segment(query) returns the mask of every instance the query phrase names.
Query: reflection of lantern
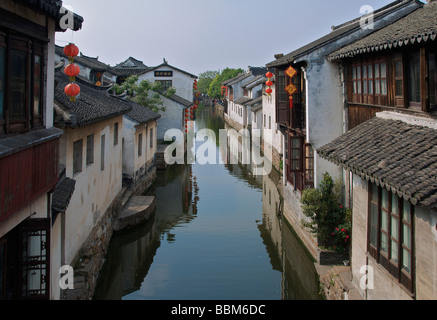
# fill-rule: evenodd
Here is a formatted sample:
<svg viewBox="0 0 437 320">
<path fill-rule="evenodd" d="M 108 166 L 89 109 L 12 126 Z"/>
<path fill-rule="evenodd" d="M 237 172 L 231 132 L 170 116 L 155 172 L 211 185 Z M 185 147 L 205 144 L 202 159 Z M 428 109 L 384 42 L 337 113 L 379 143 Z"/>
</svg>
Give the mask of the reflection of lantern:
<svg viewBox="0 0 437 320">
<path fill-rule="evenodd" d="M 80 88 L 77 84 L 73 83 L 69 83 L 64 89 L 66 95 L 70 97 L 70 101 L 76 101 L 76 97 L 80 92 Z"/>
<path fill-rule="evenodd" d="M 70 63 L 65 67 L 64 72 L 66 75 L 70 77 L 70 81 L 74 81 L 76 76 L 79 75 L 80 71 L 80 67 L 76 64 L 74 63 Z"/>
<path fill-rule="evenodd" d="M 77 46 L 72 43 L 70 43 L 70 44 L 64 47 L 64 54 L 68 57 L 70 61 L 73 61 L 75 56 L 76 57 L 79 53 L 79 50 Z"/>
</svg>

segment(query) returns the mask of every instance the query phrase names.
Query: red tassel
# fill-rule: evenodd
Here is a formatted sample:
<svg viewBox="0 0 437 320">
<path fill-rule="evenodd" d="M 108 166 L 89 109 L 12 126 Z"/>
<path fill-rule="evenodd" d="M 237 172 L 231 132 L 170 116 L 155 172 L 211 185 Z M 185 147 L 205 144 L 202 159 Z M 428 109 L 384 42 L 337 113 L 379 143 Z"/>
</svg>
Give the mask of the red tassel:
<svg viewBox="0 0 437 320">
<path fill-rule="evenodd" d="M 293 100 L 292 96 L 289 97 L 290 105 L 290 109 L 294 108 L 293 107 Z"/>
</svg>

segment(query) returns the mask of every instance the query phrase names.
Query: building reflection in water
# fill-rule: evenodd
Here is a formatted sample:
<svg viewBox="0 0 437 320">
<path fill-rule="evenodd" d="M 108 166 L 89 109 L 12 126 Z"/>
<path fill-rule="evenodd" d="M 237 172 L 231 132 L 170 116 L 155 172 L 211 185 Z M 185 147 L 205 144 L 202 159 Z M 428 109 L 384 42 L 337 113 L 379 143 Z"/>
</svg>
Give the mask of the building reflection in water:
<svg viewBox="0 0 437 320">
<path fill-rule="evenodd" d="M 195 175 L 191 165 L 175 165 L 159 173 L 158 178 L 150 195 L 155 195 L 157 199 L 157 207 L 156 212 L 148 222 L 134 229 L 115 235 L 111 242 L 109 253 L 96 290 L 95 299 L 118 300 L 140 290 L 148 274 L 158 249 L 165 242 L 171 243 L 177 241 L 176 237 L 175 228 L 191 223 L 198 216 L 199 192 L 198 179 Z M 218 152 L 222 159 L 229 174 L 245 182 L 252 188 L 262 191 L 262 214 L 256 222 L 259 233 L 270 261 L 272 270 L 280 272 L 280 298 L 286 300 L 319 299 L 318 283 L 314 263 L 295 235 L 292 229 L 281 217 L 282 200 L 279 190 L 281 175 L 273 169 L 269 175 L 253 175 L 255 164 L 231 164 L 231 156 L 241 160 L 242 156 L 236 143 L 239 137 L 234 137 L 225 154 Z M 218 130 L 224 127 L 223 120 L 218 117 L 210 110 L 205 110 L 196 122 L 197 129 L 209 128 L 218 134 Z M 211 205 L 220 200 L 215 197 L 204 201 L 211 201 Z M 202 183 L 214 183 L 214 181 L 202 181 Z M 219 145 L 217 140 L 217 149 Z"/>
<path fill-rule="evenodd" d="M 176 241 L 176 235 L 171 231 L 178 225 L 189 223 L 197 216 L 197 204 L 199 200 L 199 189 L 197 185 L 197 179 L 193 174 L 191 165 L 176 165 L 160 173 L 154 187 L 148 193 L 157 195 L 157 208 L 148 221 L 137 227 L 115 234 L 112 239 L 104 267 L 100 275 L 95 294 L 93 299 L 100 300 L 120 300 L 125 296 L 139 290 L 150 269 L 157 251 L 163 241 L 172 242 Z"/>
</svg>

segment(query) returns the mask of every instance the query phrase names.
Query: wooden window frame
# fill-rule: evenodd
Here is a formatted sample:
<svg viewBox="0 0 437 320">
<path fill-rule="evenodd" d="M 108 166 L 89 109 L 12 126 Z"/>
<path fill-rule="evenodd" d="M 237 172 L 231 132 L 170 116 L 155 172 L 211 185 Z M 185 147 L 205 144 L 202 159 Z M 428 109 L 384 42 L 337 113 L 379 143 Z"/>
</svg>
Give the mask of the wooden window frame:
<svg viewBox="0 0 437 320">
<path fill-rule="evenodd" d="M 94 162 L 94 134 L 92 134 L 87 136 L 86 153 L 86 165 L 88 166 L 93 164 Z"/>
<path fill-rule="evenodd" d="M 362 71 L 361 60 L 357 61 L 352 62 L 351 70 L 352 70 L 351 74 L 352 92 L 351 91 L 352 97 L 352 102 L 361 103 L 363 102 L 362 91 Z"/>
<path fill-rule="evenodd" d="M 285 153 L 284 157 L 285 161 L 285 170 L 287 179 L 297 190 L 301 191 L 305 188 L 314 188 L 314 150 L 310 144 L 306 142 L 304 136 L 289 131 L 287 134 L 287 138 L 285 142 Z M 299 146 L 294 147 L 293 140 L 299 140 Z"/>
<path fill-rule="evenodd" d="M 73 168 L 73 175 L 76 175 L 82 172 L 83 168 L 83 139 L 80 139 L 73 142 Z"/>
<path fill-rule="evenodd" d="M 142 155 L 142 146 L 143 134 L 141 133 L 139 133 L 138 138 L 138 157 L 141 157 Z"/>
<path fill-rule="evenodd" d="M 314 150 L 311 144 L 307 143 L 305 143 L 304 163 L 305 181 L 304 181 L 305 186 L 307 186 L 311 188 L 314 188 Z"/>
<path fill-rule="evenodd" d="M 102 136 L 101 134 L 100 141 L 101 159 L 100 163 L 101 171 L 104 171 L 105 169 L 105 161 L 106 137 L 104 133 Z"/>
<path fill-rule="evenodd" d="M 395 107 L 407 107 L 406 102 L 405 96 L 407 92 L 407 90 L 405 78 L 406 78 L 404 64 L 405 59 L 403 53 L 396 53 L 393 57 L 393 68 L 392 66 L 393 72 L 393 80 L 394 78 L 393 89 L 394 103 Z M 397 73 L 397 66 L 399 63 L 399 73 Z M 399 93 L 397 89 L 401 90 L 403 91 Z"/>
<path fill-rule="evenodd" d="M 388 93 L 389 89 L 388 84 L 388 64 L 387 59 L 384 55 L 380 57 L 375 57 L 373 63 L 374 72 L 373 76 L 374 86 L 374 101 L 376 105 L 388 105 Z M 382 65 L 385 65 L 385 76 L 383 76 L 383 70 Z M 385 94 L 384 92 L 383 88 L 385 88 Z M 385 83 L 385 86 L 382 84 Z"/>
<path fill-rule="evenodd" d="M 353 61 L 348 68 L 349 71 L 348 80 L 351 84 L 348 90 L 349 103 L 355 103 L 373 105 L 388 105 L 389 86 L 388 65 L 388 60 L 386 56 L 377 56 Z M 381 67 L 383 63 L 385 66 L 385 77 L 382 76 Z M 385 83 L 385 93 L 383 93 L 383 88 L 382 83 Z"/>
<path fill-rule="evenodd" d="M 46 77 L 46 45 L 44 41 L 36 40 L 28 36 L 13 34 L 4 30 L 0 30 L 0 46 L 4 51 L 4 78 L 0 80 L 4 90 L 2 114 L 0 116 L 0 137 L 3 135 L 21 133 L 44 127 L 44 121 Z M 25 75 L 23 82 L 24 98 L 24 106 L 22 110 L 21 115 L 14 119 L 13 114 L 14 107 L 12 99 L 13 89 L 17 82 L 12 79 L 13 75 L 12 71 L 13 55 L 20 52 L 25 55 L 25 65 L 23 66 Z M 37 63 L 37 57 L 39 57 L 39 61 Z"/>
<path fill-rule="evenodd" d="M 119 143 L 119 123 L 117 122 L 115 123 L 114 124 L 114 146 L 117 146 Z"/>
<path fill-rule="evenodd" d="M 387 190 L 387 208 L 383 208 L 382 200 L 382 196 L 384 189 L 369 182 L 368 193 L 368 221 L 367 244 L 367 250 L 369 255 L 374 258 L 376 262 L 389 272 L 397 281 L 401 285 L 408 291 L 414 294 L 414 226 L 414 206 L 410 203 L 399 198 L 396 193 Z M 377 232 L 376 247 L 371 244 L 372 221 L 371 204 L 377 205 L 377 219 L 375 227 Z M 403 249 L 409 250 L 411 267 L 409 273 L 405 271 L 402 264 L 403 258 Z M 409 226 L 410 249 L 403 245 L 404 239 L 403 226 Z M 397 263 L 393 258 L 392 244 L 394 230 L 396 230 L 398 238 L 393 242 L 397 243 Z M 387 253 L 384 253 L 381 248 L 381 244 L 382 234 L 387 234 Z M 387 215 L 387 230 L 383 230 L 382 225 L 382 214 L 383 210 Z M 406 205 L 409 207 L 409 224 L 403 217 L 403 211 Z M 392 228 L 393 218 L 398 218 L 398 225 L 396 229 Z M 372 199 L 373 188 L 377 188 L 376 194 L 379 199 Z M 397 210 L 393 212 L 393 203 L 397 203 Z"/>
<path fill-rule="evenodd" d="M 19 242 L 20 240 L 19 252 L 21 253 L 20 266 L 21 275 L 19 277 L 19 285 L 20 290 L 18 295 L 22 299 L 43 300 L 48 300 L 50 296 L 50 247 L 51 237 L 50 232 L 51 226 L 50 219 L 29 219 L 19 227 Z M 41 254 L 38 256 L 25 256 L 26 251 L 26 242 L 24 241 L 25 235 L 41 238 L 41 249 L 45 251 L 45 256 L 41 250 Z M 32 290 L 28 287 L 28 283 L 25 274 L 31 270 L 39 270 L 45 273 L 45 276 L 41 276 L 40 288 Z M 43 237 L 46 241 L 42 241 Z M 27 257 L 30 259 L 24 259 Z"/>
<path fill-rule="evenodd" d="M 406 74 L 407 90 L 404 95 L 406 95 L 407 107 L 411 109 L 420 110 L 422 109 L 422 102 L 423 94 L 422 89 L 425 83 L 422 78 L 424 74 L 423 65 L 422 66 L 423 61 L 422 52 L 425 51 L 421 49 L 410 52 L 406 55 Z M 410 76 L 412 72 L 410 63 L 415 55 L 417 55 L 418 61 L 418 74 L 415 74 L 415 77 L 418 82 L 418 92 L 419 96 L 418 101 L 412 101 L 411 93 L 412 87 L 412 82 Z"/>
</svg>

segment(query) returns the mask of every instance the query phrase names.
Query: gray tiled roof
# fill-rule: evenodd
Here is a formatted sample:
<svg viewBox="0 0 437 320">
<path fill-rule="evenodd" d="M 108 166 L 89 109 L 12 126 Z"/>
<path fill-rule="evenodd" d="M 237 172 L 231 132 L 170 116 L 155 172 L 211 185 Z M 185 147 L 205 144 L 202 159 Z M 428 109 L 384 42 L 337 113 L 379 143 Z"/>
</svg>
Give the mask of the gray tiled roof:
<svg viewBox="0 0 437 320">
<path fill-rule="evenodd" d="M 234 101 L 235 104 L 243 105 L 247 103 L 252 100 L 252 99 L 248 97 L 244 97 L 244 96 Z"/>
<path fill-rule="evenodd" d="M 55 107 L 61 123 L 73 127 L 83 127 L 121 115 L 130 111 L 132 107 L 125 101 L 113 97 L 109 95 L 105 88 L 94 86 L 84 81 L 78 82 L 81 89 L 80 95 L 76 102 L 71 102 L 69 97 L 65 94 L 64 89 L 69 82 L 68 77 L 59 69 L 55 74 Z M 77 76 L 77 80 L 81 79 Z"/>
<path fill-rule="evenodd" d="M 247 103 L 248 106 L 254 106 L 260 104 L 262 104 L 262 95 L 252 100 Z"/>
<path fill-rule="evenodd" d="M 90 69 L 103 72 L 109 70 L 110 66 L 98 60 L 98 57 L 94 57 L 84 56 L 82 52 L 76 57 L 75 58 L 75 62 L 82 65 L 90 68 Z M 67 56 L 63 53 L 64 47 L 56 46 L 55 48 L 56 54 L 66 59 L 67 59 Z"/>
<path fill-rule="evenodd" d="M 180 104 L 185 107 L 189 107 L 194 103 L 181 97 L 175 94 L 168 98 L 169 99 Z"/>
<path fill-rule="evenodd" d="M 142 73 L 150 72 L 155 70 L 161 67 L 165 67 L 164 66 L 175 70 L 185 74 L 186 75 L 192 78 L 196 79 L 199 78 L 195 75 L 181 69 L 180 69 L 168 64 L 168 63 L 164 58 L 164 62 L 163 63 L 159 65 L 154 67 L 150 67 L 145 71 Z"/>
<path fill-rule="evenodd" d="M 228 80 L 222 83 L 225 84 L 223 85 L 229 86 L 233 85 L 246 79 L 251 76 L 253 75 L 249 73 L 243 73 L 241 74 L 240 74 L 235 77 Z"/>
<path fill-rule="evenodd" d="M 148 108 L 138 104 L 130 101 L 129 104 L 132 108 L 125 116 L 139 123 L 146 123 L 158 119 L 162 116 Z"/>
<path fill-rule="evenodd" d="M 336 51 L 327 57 L 330 61 L 347 57 L 352 57 L 358 54 L 376 51 L 410 45 L 417 43 L 435 41 L 437 33 L 437 2 L 430 2 L 401 19 L 372 34 Z"/>
<path fill-rule="evenodd" d="M 323 46 L 328 43 L 355 31 L 360 29 L 360 24 L 361 16 L 336 27 L 332 27 L 332 31 L 328 34 L 318 39 L 279 58 L 265 65 L 269 68 L 279 67 L 291 63 L 298 58 L 303 55 L 313 51 Z M 375 22 L 379 19 L 384 17 L 397 10 L 415 3 L 417 7 L 423 4 L 415 0 L 397 0 L 373 12 Z"/>
<path fill-rule="evenodd" d="M 408 124 L 400 120 L 393 120 L 376 117 L 365 122 L 320 148 L 316 151 L 321 157 L 350 170 L 357 175 L 361 177 L 396 193 L 414 205 L 433 206 L 437 205 L 437 130 L 423 126 Z"/>
<path fill-rule="evenodd" d="M 267 80 L 263 73 L 262 75 L 257 76 L 253 79 L 246 83 L 240 86 L 243 88 L 250 89 L 260 84 L 261 84 Z"/>
<path fill-rule="evenodd" d="M 110 67 L 108 71 L 117 76 L 125 76 L 127 77 L 133 75 L 140 74 L 144 73 L 147 69 L 148 68 L 129 67 Z"/>
<path fill-rule="evenodd" d="M 67 177 L 63 177 L 58 183 L 53 194 L 52 199 L 52 209 L 57 212 L 65 212 L 70 202 L 72 196 L 74 192 L 75 188 L 76 181 Z"/>
</svg>

